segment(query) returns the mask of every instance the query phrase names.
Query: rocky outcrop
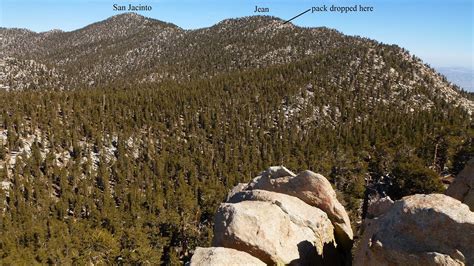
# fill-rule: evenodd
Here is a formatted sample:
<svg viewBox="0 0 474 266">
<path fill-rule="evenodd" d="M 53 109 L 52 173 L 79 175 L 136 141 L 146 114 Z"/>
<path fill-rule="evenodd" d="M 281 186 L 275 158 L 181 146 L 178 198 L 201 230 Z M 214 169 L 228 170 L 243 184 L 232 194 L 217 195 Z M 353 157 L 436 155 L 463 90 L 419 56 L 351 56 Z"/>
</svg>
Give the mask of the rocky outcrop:
<svg viewBox="0 0 474 266">
<path fill-rule="evenodd" d="M 338 243 L 349 249 L 352 247 L 353 233 L 348 215 L 341 203 L 337 200 L 335 192 L 328 180 L 323 176 L 310 171 L 304 171 L 296 175 L 290 171 L 283 167 L 273 167 L 264 172 L 250 183 L 246 189 L 256 189 L 272 191 L 289 195 L 296 197 L 308 204 L 324 211 L 332 222 L 335 228 L 335 232 Z"/>
<path fill-rule="evenodd" d="M 352 244 L 352 232 L 347 214 L 341 204 L 337 201 L 335 192 L 328 181 L 323 176 L 307 171 L 296 175 L 284 167 L 278 166 L 269 168 L 248 184 L 241 183 L 234 187 L 228 195 L 226 202 L 221 204 L 215 216 L 213 245 L 243 252 L 257 258 L 268 265 L 342 265 L 350 263 L 350 248 Z M 211 261 L 202 259 L 216 257 L 217 262 L 219 255 L 204 253 L 204 249 L 198 249 L 192 260 L 193 265 L 207 265 Z M 235 254 L 234 261 L 239 261 L 237 257 L 242 255 Z"/>
<path fill-rule="evenodd" d="M 446 196 L 447 195 L 454 198 L 459 200 L 469 206 L 472 212 L 474 209 L 474 158 L 467 163 L 465 167 L 454 180 L 454 181 L 449 187 L 446 192 Z"/>
<path fill-rule="evenodd" d="M 439 194 L 406 196 L 401 200 L 394 202 L 392 207 L 380 216 L 373 219 L 366 220 L 365 230 L 355 253 L 354 265 L 474 265 L 474 213 L 469 210 L 468 206 L 453 198 Z"/>
<path fill-rule="evenodd" d="M 335 242 L 333 233 L 334 229 L 326 214 L 322 210 L 310 206 L 297 198 L 283 194 L 260 190 L 245 191 L 235 194 L 228 202 L 221 205 L 216 214 L 213 245 L 243 250 L 269 264 L 305 264 L 315 260 L 318 256 L 322 257 L 325 247 L 335 249 Z"/>
<path fill-rule="evenodd" d="M 335 192 L 328 181 L 322 176 L 309 171 L 302 172 L 297 175 L 283 167 L 271 167 L 247 184 L 242 183 L 233 188 L 228 195 L 226 202 L 221 204 L 215 216 L 213 245 L 222 247 L 225 249 L 197 249 L 192 261 L 192 265 L 233 264 L 246 261 L 250 257 L 268 265 L 350 265 L 350 249 L 352 245 L 352 231 L 347 214 L 341 204 L 337 201 Z M 364 231 L 357 246 L 352 263 L 356 265 L 474 265 L 474 214 L 467 205 L 452 197 L 440 194 L 421 195 L 416 194 L 394 202 L 388 197 L 376 200 L 368 205 L 367 218 L 362 227 Z M 468 165 L 458 177 L 470 189 L 470 183 L 465 181 L 472 177 L 472 167 Z M 455 191 L 466 191 L 465 186 L 460 186 Z M 466 201 L 466 193 L 458 193 L 463 195 L 462 200 Z M 237 251 L 231 254 L 226 250 Z"/>
<path fill-rule="evenodd" d="M 197 248 L 190 262 L 190 266 L 204 265 L 209 266 L 236 265 L 234 266 L 246 265 L 265 266 L 266 264 L 260 260 L 252 256 L 247 253 L 233 249 L 226 248 L 220 247 L 212 247 L 210 248 Z"/>
</svg>

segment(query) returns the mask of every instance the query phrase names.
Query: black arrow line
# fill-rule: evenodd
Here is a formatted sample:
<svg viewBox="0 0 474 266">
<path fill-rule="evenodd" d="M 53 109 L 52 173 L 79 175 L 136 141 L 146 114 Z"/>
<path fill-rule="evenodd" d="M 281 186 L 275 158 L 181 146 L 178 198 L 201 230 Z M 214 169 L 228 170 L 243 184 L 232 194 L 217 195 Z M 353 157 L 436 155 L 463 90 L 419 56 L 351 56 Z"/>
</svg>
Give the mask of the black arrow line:
<svg viewBox="0 0 474 266">
<path fill-rule="evenodd" d="M 307 10 L 299 14 L 288 20 L 283 23 L 284 24 L 285 24 L 297 18 L 310 11 L 312 10 L 310 9 Z"/>
</svg>

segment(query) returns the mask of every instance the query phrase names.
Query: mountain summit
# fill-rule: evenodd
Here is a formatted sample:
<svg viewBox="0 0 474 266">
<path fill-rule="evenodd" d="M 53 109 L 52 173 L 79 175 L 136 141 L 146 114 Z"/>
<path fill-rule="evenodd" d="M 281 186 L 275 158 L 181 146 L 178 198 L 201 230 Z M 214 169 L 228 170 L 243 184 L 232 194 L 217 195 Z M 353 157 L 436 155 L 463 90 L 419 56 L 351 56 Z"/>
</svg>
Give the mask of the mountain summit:
<svg viewBox="0 0 474 266">
<path fill-rule="evenodd" d="M 114 84 L 129 84 L 175 80 L 189 80 L 205 76 L 210 77 L 237 71 L 244 71 L 301 62 L 324 68 L 321 78 L 344 90 L 372 90 L 377 95 L 384 95 L 384 101 L 401 100 L 419 106 L 429 107 L 434 98 L 441 97 L 447 101 L 462 105 L 472 113 L 473 103 L 464 98 L 457 89 L 432 69 L 403 49 L 396 46 L 385 45 L 369 39 L 347 36 L 328 28 L 300 28 L 275 17 L 257 16 L 229 19 L 207 28 L 192 30 L 184 30 L 174 25 L 132 13 L 124 13 L 70 32 L 35 33 L 27 30 L 1 29 L 0 35 L 3 40 L 1 50 L 2 61 L 0 87 L 12 90 L 31 88 L 64 88 L 108 86 Z M 28 76 L 36 76 L 38 68 L 52 76 L 28 80 Z M 413 98 L 405 97 L 421 86 L 426 88 L 421 94 L 413 92 Z M 385 89 L 389 90 L 388 94 L 377 92 Z M 20 72 L 19 65 L 25 67 Z"/>
</svg>

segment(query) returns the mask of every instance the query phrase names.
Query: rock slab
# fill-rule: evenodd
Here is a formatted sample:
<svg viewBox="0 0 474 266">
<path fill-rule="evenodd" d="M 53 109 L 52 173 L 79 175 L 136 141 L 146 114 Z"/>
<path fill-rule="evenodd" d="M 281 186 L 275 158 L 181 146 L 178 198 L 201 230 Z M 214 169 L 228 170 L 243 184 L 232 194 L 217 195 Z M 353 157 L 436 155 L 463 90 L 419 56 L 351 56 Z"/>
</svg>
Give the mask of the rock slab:
<svg viewBox="0 0 474 266">
<path fill-rule="evenodd" d="M 276 169 L 279 167 L 271 167 L 253 180 L 246 189 L 250 190 L 257 189 L 271 191 L 293 196 L 298 198 L 310 205 L 318 208 L 325 212 L 334 225 L 337 242 L 346 248 L 350 249 L 352 245 L 353 233 L 348 215 L 341 203 L 337 200 L 335 192 L 328 180 L 323 176 L 308 170 L 295 175 L 290 171 L 283 167 L 283 169 Z"/>
<path fill-rule="evenodd" d="M 233 249 L 218 247 L 202 248 L 198 247 L 195 251 L 193 256 L 190 262 L 190 266 L 218 266 L 229 265 L 242 266 L 246 265 L 265 266 L 266 264 L 260 260 L 256 258 L 245 252 L 240 251 Z"/>
<path fill-rule="evenodd" d="M 470 210 L 474 212 L 474 158 L 467 163 L 465 167 L 458 175 L 453 182 L 446 191 L 446 195 L 447 195 L 459 200 L 469 206 Z"/>
<path fill-rule="evenodd" d="M 469 210 L 468 206 L 448 196 L 440 194 L 423 195 L 417 194 L 402 199 L 393 203 L 393 205 L 387 212 L 376 218 L 366 220 L 366 229 L 356 250 L 354 260 L 354 265 L 474 265 L 474 213 Z"/>
<path fill-rule="evenodd" d="M 326 213 L 305 203 L 298 198 L 279 193 L 261 190 L 241 191 L 232 196 L 227 203 L 221 204 L 215 216 L 215 220 L 213 246 L 220 246 L 244 251 L 270 265 L 291 264 L 305 264 L 320 260 L 323 254 L 327 254 L 331 250 L 335 249 L 334 228 Z"/>
</svg>

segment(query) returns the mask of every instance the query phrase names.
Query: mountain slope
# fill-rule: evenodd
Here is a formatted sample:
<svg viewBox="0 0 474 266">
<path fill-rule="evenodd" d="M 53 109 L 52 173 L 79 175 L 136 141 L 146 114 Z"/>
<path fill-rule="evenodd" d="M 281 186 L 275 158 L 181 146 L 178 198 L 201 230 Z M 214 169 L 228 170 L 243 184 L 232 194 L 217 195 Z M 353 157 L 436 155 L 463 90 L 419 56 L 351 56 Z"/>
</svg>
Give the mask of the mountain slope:
<svg viewBox="0 0 474 266">
<path fill-rule="evenodd" d="M 409 194 L 439 192 L 444 188 L 440 178 L 455 174 L 466 160 L 473 156 L 474 129 L 472 122 L 473 103 L 440 75 L 403 49 L 363 38 L 346 36 L 328 28 L 299 28 L 272 17 L 251 17 L 226 20 L 211 27 L 197 30 L 184 30 L 173 25 L 131 14 L 123 14 L 72 32 L 55 31 L 39 33 L 15 29 L 1 29 L 0 83 L 0 225 L 0 260 L 6 264 L 159 264 L 176 265 L 187 261 L 193 249 L 211 243 L 214 212 L 229 190 L 238 182 L 245 182 L 270 165 L 286 165 L 296 170 L 309 169 L 327 176 L 355 226 L 359 221 L 370 195 L 385 194 L 398 198 Z"/>
<path fill-rule="evenodd" d="M 364 89 L 378 91 L 385 87 L 390 91 L 377 100 L 384 101 L 398 100 L 429 108 L 434 98 L 440 98 L 453 105 L 461 105 L 471 113 L 474 107 L 473 103 L 462 96 L 455 87 L 447 82 L 434 71 L 399 47 L 384 45 L 368 39 L 345 36 L 336 31 L 325 28 L 300 28 L 290 24 L 285 24 L 278 18 L 260 16 L 226 20 L 208 28 L 186 31 L 174 25 L 143 17 L 133 13 L 115 16 L 72 32 L 55 31 L 37 34 L 26 30 L 4 29 L 0 30 L 0 36 L 8 41 L 3 43 L 2 57 L 12 57 L 18 60 L 35 60 L 37 64 L 44 65 L 53 72 L 50 80 L 60 76 L 61 83 L 17 80 L 12 77 L 18 73 L 2 69 L 1 86 L 12 90 L 28 88 L 24 83 L 33 83 L 35 88 L 69 88 L 106 86 L 116 84 L 132 84 L 171 80 L 186 81 L 202 77 L 209 77 L 225 73 L 285 64 L 303 60 L 316 66 L 325 60 L 333 60 L 338 67 L 332 73 L 326 72 L 324 79 L 345 90 L 353 90 Z M 36 70 L 26 66 L 25 71 L 32 73 Z M 414 94 L 414 90 L 424 92 Z"/>
</svg>

